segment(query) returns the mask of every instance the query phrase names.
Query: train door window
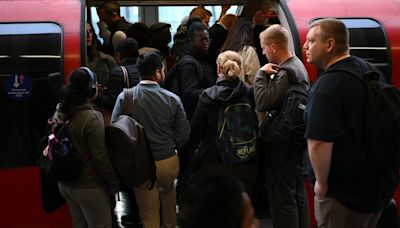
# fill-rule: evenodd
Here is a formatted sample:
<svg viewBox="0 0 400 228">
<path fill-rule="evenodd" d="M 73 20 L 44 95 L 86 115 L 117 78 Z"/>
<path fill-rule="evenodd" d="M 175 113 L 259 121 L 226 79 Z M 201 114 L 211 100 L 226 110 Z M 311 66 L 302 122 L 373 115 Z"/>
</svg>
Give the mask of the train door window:
<svg viewBox="0 0 400 228">
<path fill-rule="evenodd" d="M 121 6 L 120 9 L 120 13 L 128 22 L 133 23 L 138 22 L 139 20 L 139 7 L 137 6 Z M 99 23 L 99 18 L 96 11 L 96 7 L 92 7 L 90 8 L 91 12 L 92 24 L 94 28 L 96 34 L 99 34 L 99 28 L 97 25 L 98 21 Z M 103 40 L 99 35 L 98 37 L 101 42 L 103 42 Z"/>
<path fill-rule="evenodd" d="M 172 36 L 174 35 L 177 29 L 184 19 L 187 18 L 195 6 L 162 6 L 158 7 L 159 11 L 158 12 L 159 16 L 158 21 L 167 23 L 171 24 L 171 32 Z M 209 22 L 209 26 L 211 26 L 217 22 L 219 18 L 222 8 L 221 6 L 217 6 L 211 5 L 213 6 L 206 6 L 204 7 L 212 13 L 212 17 L 211 17 Z M 231 5 L 230 9 L 227 12 L 227 14 L 231 13 L 232 14 L 236 14 L 238 7 L 238 5 Z"/>
<path fill-rule="evenodd" d="M 350 36 L 350 53 L 357 56 L 362 58 L 372 63 L 380 70 L 384 73 L 387 82 L 391 82 L 391 65 L 389 47 L 387 39 L 385 32 L 383 28 L 377 21 L 370 19 L 365 18 L 355 19 L 343 19 L 339 19 L 344 22 L 349 30 Z"/>
<path fill-rule="evenodd" d="M 1 106 L 0 113 L 0 168 L 33 165 L 37 159 L 37 155 L 36 151 L 39 140 L 44 135 L 47 121 L 54 111 L 58 96 L 57 94 L 63 82 L 62 61 L 62 29 L 58 24 L 52 23 L 0 23 L 0 102 Z"/>
</svg>

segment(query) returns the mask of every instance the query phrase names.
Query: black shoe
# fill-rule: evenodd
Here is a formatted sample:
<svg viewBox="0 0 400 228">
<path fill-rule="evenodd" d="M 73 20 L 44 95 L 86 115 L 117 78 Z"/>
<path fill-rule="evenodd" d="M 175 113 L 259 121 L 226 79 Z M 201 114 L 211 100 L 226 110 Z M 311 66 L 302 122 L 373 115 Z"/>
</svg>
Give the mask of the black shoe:
<svg viewBox="0 0 400 228">
<path fill-rule="evenodd" d="M 121 216 L 121 220 L 122 224 L 133 225 L 131 224 L 136 225 L 140 225 L 141 223 L 141 221 L 139 217 L 134 215 L 135 214 L 131 213 L 126 215 Z"/>
</svg>

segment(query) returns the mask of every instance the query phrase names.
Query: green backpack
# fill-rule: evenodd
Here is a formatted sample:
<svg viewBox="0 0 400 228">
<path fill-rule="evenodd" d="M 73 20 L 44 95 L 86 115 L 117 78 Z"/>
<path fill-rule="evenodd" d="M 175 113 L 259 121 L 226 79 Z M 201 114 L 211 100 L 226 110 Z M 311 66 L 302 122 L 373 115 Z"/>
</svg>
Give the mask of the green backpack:
<svg viewBox="0 0 400 228">
<path fill-rule="evenodd" d="M 225 106 L 220 108 L 218 122 L 218 132 L 217 145 L 219 156 L 224 163 L 233 164 L 241 163 L 250 161 L 256 158 L 257 154 L 257 144 L 256 140 L 257 136 L 257 122 L 253 109 L 247 100 Z"/>
</svg>

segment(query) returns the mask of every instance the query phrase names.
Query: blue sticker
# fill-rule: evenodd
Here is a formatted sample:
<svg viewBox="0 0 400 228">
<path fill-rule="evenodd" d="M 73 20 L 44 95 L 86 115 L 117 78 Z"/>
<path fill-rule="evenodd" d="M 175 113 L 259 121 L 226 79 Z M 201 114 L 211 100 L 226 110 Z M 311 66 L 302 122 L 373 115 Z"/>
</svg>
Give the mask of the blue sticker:
<svg viewBox="0 0 400 228">
<path fill-rule="evenodd" d="M 32 92 L 32 81 L 30 77 L 26 75 L 21 73 L 22 74 L 13 74 L 7 79 L 5 84 L 6 90 L 6 92 L 9 98 L 15 100 L 25 100 L 30 97 L 30 96 Z"/>
</svg>

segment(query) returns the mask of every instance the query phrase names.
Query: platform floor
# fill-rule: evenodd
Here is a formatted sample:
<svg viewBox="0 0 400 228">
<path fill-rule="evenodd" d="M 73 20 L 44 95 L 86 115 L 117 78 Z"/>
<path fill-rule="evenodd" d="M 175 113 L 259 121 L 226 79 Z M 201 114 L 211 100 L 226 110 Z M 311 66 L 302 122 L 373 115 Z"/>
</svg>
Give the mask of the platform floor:
<svg viewBox="0 0 400 228">
<path fill-rule="evenodd" d="M 116 205 L 114 210 L 113 223 L 113 228 L 139 228 L 143 227 L 140 225 L 126 224 L 122 223 L 121 219 L 121 215 L 122 216 L 130 213 L 129 205 L 129 201 L 127 197 L 127 194 L 123 192 L 119 192 L 119 196 L 116 196 Z M 257 216 L 260 221 L 260 228 L 273 228 L 271 221 L 271 220 L 267 214 L 268 213 L 262 213 L 257 215 Z"/>
</svg>

